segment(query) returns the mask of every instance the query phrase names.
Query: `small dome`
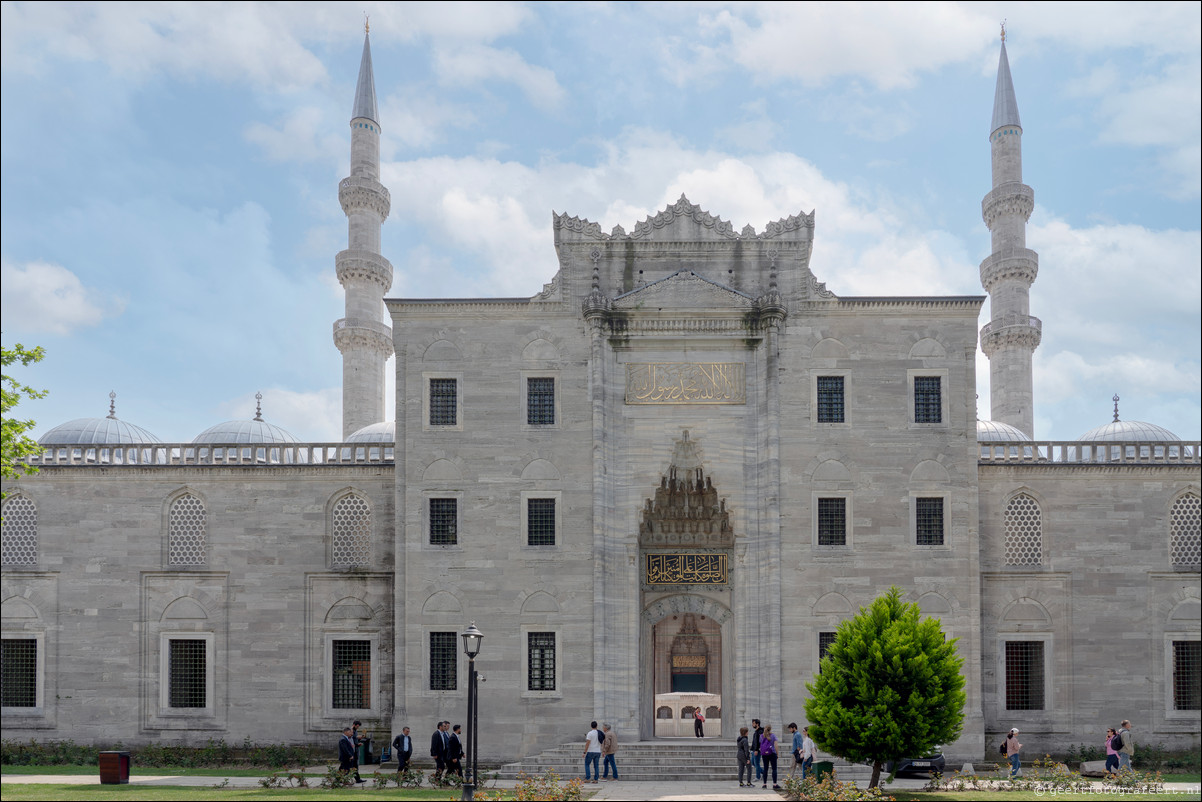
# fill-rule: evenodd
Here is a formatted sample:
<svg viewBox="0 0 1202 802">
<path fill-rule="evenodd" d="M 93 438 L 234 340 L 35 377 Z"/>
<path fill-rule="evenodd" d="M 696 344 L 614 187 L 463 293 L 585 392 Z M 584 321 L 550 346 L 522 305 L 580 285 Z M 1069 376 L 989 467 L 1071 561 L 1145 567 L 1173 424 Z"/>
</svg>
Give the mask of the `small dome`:
<svg viewBox="0 0 1202 802">
<path fill-rule="evenodd" d="M 344 442 L 348 443 L 395 443 L 395 421 L 386 421 L 365 426 L 348 436 Z"/>
<path fill-rule="evenodd" d="M 133 445 L 152 444 L 162 442 L 157 436 L 138 426 L 117 419 L 115 412 L 116 392 L 109 392 L 110 404 L 108 417 L 102 418 L 81 418 L 72 420 L 50 429 L 38 441 L 40 445 Z"/>
<path fill-rule="evenodd" d="M 266 422 L 262 419 L 261 405 L 262 393 L 256 393 L 256 415 L 252 420 L 228 421 L 208 428 L 195 437 L 192 442 L 198 444 L 250 444 L 295 443 L 299 442 L 297 438 L 282 428 Z"/>
<path fill-rule="evenodd" d="M 1032 439 L 1015 427 L 1001 422 L 978 420 L 976 425 L 977 431 L 977 441 L 982 442 L 1028 442 Z"/>
<path fill-rule="evenodd" d="M 1077 438 L 1080 441 L 1115 441 L 1128 442 L 1151 441 L 1179 441 L 1180 438 L 1165 428 L 1149 423 L 1137 421 L 1115 421 L 1092 429 Z"/>
</svg>

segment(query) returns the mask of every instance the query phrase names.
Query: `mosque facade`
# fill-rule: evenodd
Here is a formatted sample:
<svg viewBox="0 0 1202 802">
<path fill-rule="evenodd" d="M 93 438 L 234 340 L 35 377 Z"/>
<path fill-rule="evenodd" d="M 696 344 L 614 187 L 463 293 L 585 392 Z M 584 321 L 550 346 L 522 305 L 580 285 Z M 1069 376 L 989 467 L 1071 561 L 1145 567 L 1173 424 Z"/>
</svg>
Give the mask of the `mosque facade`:
<svg viewBox="0 0 1202 802">
<path fill-rule="evenodd" d="M 684 197 L 626 232 L 561 213 L 552 222 L 559 270 L 533 298 L 387 299 L 393 268 L 380 250 L 390 193 L 379 181 L 380 117 L 366 39 L 351 121 L 351 174 L 338 186 L 350 239 L 334 261 L 347 306 L 332 335 L 343 357 L 343 443 L 304 443 L 262 418 L 216 425 L 188 443 L 168 443 L 116 417 L 74 420 L 45 434 L 37 472 L 3 484 L 3 737 L 89 743 L 324 742 L 353 718 L 380 734 L 463 718 L 468 671 L 459 636 L 471 621 L 486 635 L 477 666 L 487 679 L 479 715 L 500 738 L 480 738 L 482 760 L 514 759 L 578 739 L 590 719 L 611 721 L 626 740 L 674 736 L 700 706 L 710 734 L 730 735 L 751 719 L 803 722 L 807 689 L 839 624 L 893 584 L 958 640 L 968 694 L 962 738 L 944 749 L 950 758 L 980 759 L 1010 726 L 1037 752 L 1097 741 L 1108 725 L 1131 718 L 1142 740 L 1197 745 L 1202 673 L 1200 584 L 1201 446 L 1155 426 L 1118 419 L 1066 442 L 1033 441 L 1032 357 L 1043 331 L 1027 302 L 1039 261 L 1024 239 L 1035 196 L 1022 179 L 1022 128 L 1003 41 L 990 136 L 994 184 L 981 203 L 993 250 L 979 268 L 986 296 L 841 297 L 811 269 L 812 212 L 740 230 Z M 977 420 L 974 364 L 978 346 L 991 359 L 991 421 Z M 385 409 L 385 381 L 396 382 L 396 409 Z M 978 332 L 978 313 L 987 301 L 991 322 Z"/>
</svg>

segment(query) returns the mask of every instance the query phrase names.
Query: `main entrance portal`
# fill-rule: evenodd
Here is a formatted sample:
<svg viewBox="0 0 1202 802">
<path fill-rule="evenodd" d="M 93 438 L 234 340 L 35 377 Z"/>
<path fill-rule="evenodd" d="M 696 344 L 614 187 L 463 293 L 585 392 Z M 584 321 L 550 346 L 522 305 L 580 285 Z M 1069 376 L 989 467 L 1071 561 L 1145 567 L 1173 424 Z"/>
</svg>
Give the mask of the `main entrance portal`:
<svg viewBox="0 0 1202 802">
<path fill-rule="evenodd" d="M 653 627 L 654 674 L 655 735 L 663 738 L 695 735 L 695 714 L 699 711 L 704 717 L 704 733 L 708 736 L 721 735 L 722 671 L 720 627 L 714 620 L 703 614 L 688 612 L 664 618 Z"/>
</svg>

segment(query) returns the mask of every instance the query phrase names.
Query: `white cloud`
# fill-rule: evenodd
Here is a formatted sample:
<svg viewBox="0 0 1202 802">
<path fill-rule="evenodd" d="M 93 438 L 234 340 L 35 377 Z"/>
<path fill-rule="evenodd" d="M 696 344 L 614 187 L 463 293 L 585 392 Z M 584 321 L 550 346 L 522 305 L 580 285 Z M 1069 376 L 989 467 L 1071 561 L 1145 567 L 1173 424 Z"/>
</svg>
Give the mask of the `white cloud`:
<svg viewBox="0 0 1202 802">
<path fill-rule="evenodd" d="M 503 50 L 483 45 L 458 45 L 437 48 L 435 52 L 435 68 L 442 83 L 450 85 L 474 85 L 490 82 L 513 83 L 524 93 L 532 104 L 542 109 L 552 109 L 560 105 L 566 94 L 557 81 L 554 72 L 547 68 L 530 64 L 516 51 L 507 49 Z"/>
<path fill-rule="evenodd" d="M 105 318 L 121 315 L 124 307 L 123 301 L 105 295 L 85 286 L 73 272 L 60 265 L 35 260 L 18 266 L 3 258 L 0 262 L 3 288 L 2 300 L 4 325 L 7 330 L 67 335 L 77 329 L 95 326 Z"/>
<path fill-rule="evenodd" d="M 328 132 L 339 129 L 317 107 L 308 106 L 296 109 L 277 128 L 258 122 L 251 124 L 244 132 L 245 139 L 261 148 L 266 157 L 273 161 L 328 161 L 337 163 L 344 159 L 347 148 L 346 138 Z"/>
<path fill-rule="evenodd" d="M 305 392 L 269 387 L 230 398 L 218 404 L 215 413 L 223 419 L 236 420 L 251 420 L 256 408 L 255 392 L 263 392 L 262 407 L 264 420 L 288 431 L 303 442 L 338 442 L 342 441 L 341 422 L 342 388 L 327 388 Z"/>
</svg>

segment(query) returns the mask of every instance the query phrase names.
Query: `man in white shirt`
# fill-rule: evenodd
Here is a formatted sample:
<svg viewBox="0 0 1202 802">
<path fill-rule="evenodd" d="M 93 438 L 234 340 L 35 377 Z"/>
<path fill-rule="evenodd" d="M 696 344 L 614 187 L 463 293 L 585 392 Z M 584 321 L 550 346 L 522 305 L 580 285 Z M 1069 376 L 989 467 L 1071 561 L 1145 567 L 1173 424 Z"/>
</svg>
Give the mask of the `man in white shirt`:
<svg viewBox="0 0 1202 802">
<path fill-rule="evenodd" d="M 585 783 L 597 784 L 599 779 L 599 768 L 601 752 L 601 744 L 603 736 L 598 729 L 597 721 L 592 721 L 590 730 L 586 736 L 585 749 L 583 754 L 585 762 Z M 591 764 L 592 771 L 592 779 L 590 780 L 589 769 Z"/>
</svg>

